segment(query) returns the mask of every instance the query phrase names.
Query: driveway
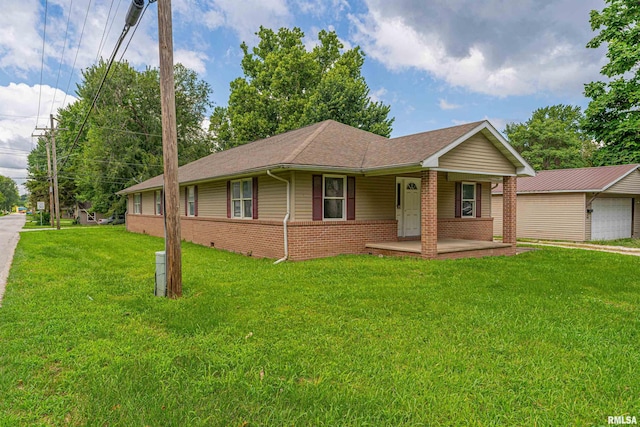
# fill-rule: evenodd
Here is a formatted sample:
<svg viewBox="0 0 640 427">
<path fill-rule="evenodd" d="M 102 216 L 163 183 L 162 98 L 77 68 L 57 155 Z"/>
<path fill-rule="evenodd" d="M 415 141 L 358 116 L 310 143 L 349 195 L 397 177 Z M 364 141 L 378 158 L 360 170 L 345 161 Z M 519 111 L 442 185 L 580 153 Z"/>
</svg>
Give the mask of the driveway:
<svg viewBox="0 0 640 427">
<path fill-rule="evenodd" d="M 26 221 L 26 216 L 23 214 L 12 214 L 0 217 L 0 307 L 5 288 L 15 249 L 19 239 L 19 231 L 24 225 Z"/>
</svg>

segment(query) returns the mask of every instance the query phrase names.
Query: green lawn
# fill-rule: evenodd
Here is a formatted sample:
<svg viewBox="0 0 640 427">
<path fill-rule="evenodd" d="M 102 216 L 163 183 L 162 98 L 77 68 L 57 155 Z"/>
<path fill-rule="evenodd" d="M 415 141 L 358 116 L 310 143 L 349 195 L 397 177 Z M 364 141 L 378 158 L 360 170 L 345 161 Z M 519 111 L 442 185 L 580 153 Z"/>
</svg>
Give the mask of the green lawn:
<svg viewBox="0 0 640 427">
<path fill-rule="evenodd" d="M 23 228 L 31 229 L 32 228 L 52 228 L 48 222 L 44 222 L 41 226 L 40 215 L 38 214 L 34 214 L 32 215 L 30 214 L 26 216 L 26 222 Z M 78 226 L 73 219 L 61 219 L 60 222 L 61 227 L 65 227 Z M 54 229 L 55 227 L 55 221 L 54 223 Z"/>
<path fill-rule="evenodd" d="M 161 239 L 127 233 L 120 227 L 96 227 L 66 231 L 22 234 L 0 313 L 0 426 L 65 425 L 118 426 L 400 426 L 499 426 L 580 426 L 607 425 L 607 416 L 640 414 L 640 258 L 589 251 L 546 248 L 512 257 L 432 262 L 356 255 L 273 266 L 272 261 L 244 257 L 190 244 L 183 244 L 184 298 L 175 300 L 153 297 L 154 252 L 164 247 Z"/>
<path fill-rule="evenodd" d="M 587 242 L 593 244 L 606 245 L 615 246 L 620 246 L 634 248 L 640 248 L 640 239 L 636 238 L 626 238 L 622 239 L 603 241 L 593 241 Z"/>
</svg>

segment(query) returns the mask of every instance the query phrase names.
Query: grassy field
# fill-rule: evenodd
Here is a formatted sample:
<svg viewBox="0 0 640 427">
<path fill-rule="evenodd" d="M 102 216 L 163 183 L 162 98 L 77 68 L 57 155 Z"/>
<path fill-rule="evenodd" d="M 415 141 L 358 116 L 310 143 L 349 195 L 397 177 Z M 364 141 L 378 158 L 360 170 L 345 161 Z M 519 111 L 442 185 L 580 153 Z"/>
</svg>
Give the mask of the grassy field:
<svg viewBox="0 0 640 427">
<path fill-rule="evenodd" d="M 41 225 L 40 220 L 40 215 L 36 214 L 28 214 L 26 217 L 26 222 L 24 227 L 29 229 L 34 228 L 52 228 L 49 223 L 45 222 Z M 61 219 L 60 222 L 61 227 L 72 227 L 78 226 L 73 219 Z"/>
<path fill-rule="evenodd" d="M 175 300 L 153 297 L 154 252 L 163 248 L 163 240 L 128 233 L 118 226 L 21 235 L 0 316 L 0 426 L 65 425 L 126 426 L 279 426 L 283 425 L 406 426 L 524 426 L 607 425 L 607 416 L 640 414 L 640 260 L 636 257 L 586 251 L 547 248 L 511 257 L 435 262 L 362 256 L 348 256 L 273 266 L 270 260 L 254 259 L 190 244 L 183 244 L 184 298 Z"/>
<path fill-rule="evenodd" d="M 603 245 L 619 246 L 635 248 L 640 248 L 640 239 L 636 238 L 626 238 L 622 239 L 603 241 L 591 241 L 587 243 Z"/>
</svg>

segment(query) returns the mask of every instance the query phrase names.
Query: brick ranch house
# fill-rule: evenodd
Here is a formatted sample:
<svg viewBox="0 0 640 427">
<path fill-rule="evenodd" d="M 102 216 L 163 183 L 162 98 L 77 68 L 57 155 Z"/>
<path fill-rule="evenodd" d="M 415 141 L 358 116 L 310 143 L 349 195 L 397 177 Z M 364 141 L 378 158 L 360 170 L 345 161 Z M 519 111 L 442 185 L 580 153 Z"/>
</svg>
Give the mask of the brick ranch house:
<svg viewBox="0 0 640 427">
<path fill-rule="evenodd" d="M 483 121 L 391 139 L 386 138 L 327 119 L 316 124 L 210 155 L 179 168 L 181 199 L 181 233 L 184 240 L 208 246 L 260 257 L 301 260 L 345 254 L 362 254 L 405 255 L 433 259 L 515 254 L 516 236 L 516 180 L 518 176 L 534 176 L 534 171 L 489 122 Z M 163 176 L 161 175 L 120 191 L 128 197 L 127 230 L 163 237 Z M 493 220 L 491 214 L 491 185 L 503 182 L 505 190 L 503 243 L 493 242 Z"/>
</svg>

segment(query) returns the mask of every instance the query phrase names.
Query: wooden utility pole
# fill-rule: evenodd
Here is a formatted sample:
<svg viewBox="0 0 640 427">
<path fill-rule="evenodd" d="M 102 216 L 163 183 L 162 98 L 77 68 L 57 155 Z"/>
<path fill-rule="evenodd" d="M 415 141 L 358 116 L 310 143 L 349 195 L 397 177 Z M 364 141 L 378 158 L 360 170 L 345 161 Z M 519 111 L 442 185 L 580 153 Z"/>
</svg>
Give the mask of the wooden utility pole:
<svg viewBox="0 0 640 427">
<path fill-rule="evenodd" d="M 54 227 L 54 214 L 57 222 L 57 229 L 60 230 L 60 214 L 58 188 L 58 178 L 57 174 L 58 170 L 57 159 L 57 153 L 55 139 L 56 130 L 54 126 L 54 118 L 53 114 L 50 114 L 50 128 L 36 127 L 36 130 L 48 131 L 48 134 L 42 135 L 31 134 L 35 137 L 46 137 L 46 142 L 45 144 L 47 156 L 48 182 L 49 183 L 50 221 L 51 226 Z M 64 129 L 56 129 L 60 131 Z"/>
<path fill-rule="evenodd" d="M 46 147 L 47 160 L 48 180 L 47 179 L 48 184 L 49 202 L 50 224 L 52 228 L 54 225 L 54 206 L 53 197 L 52 176 L 51 169 L 50 146 L 50 137 L 47 137 L 45 145 Z"/>
<path fill-rule="evenodd" d="M 53 114 L 50 114 L 51 132 L 52 153 L 53 175 L 53 185 L 55 204 L 56 228 L 60 231 L 60 208 L 59 203 L 58 180 L 58 173 L 57 160 L 55 136 L 54 119 Z"/>
<path fill-rule="evenodd" d="M 164 211 L 165 219 L 165 243 L 167 296 L 171 298 L 181 297 L 182 293 L 181 249 L 180 209 L 178 171 L 177 129 L 176 124 L 174 75 L 173 68 L 173 50 L 171 0 L 158 0 L 159 54 L 162 130 L 164 173 L 165 207 Z"/>
</svg>

